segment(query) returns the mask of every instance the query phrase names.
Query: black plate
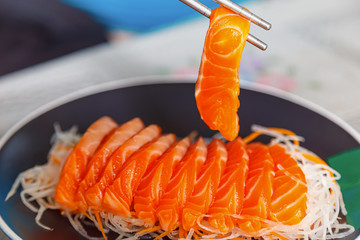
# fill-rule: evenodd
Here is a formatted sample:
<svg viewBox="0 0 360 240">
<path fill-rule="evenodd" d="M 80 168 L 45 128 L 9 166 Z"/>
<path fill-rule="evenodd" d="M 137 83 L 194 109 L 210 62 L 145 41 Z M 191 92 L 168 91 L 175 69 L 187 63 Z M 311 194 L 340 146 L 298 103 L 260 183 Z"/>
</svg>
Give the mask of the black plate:
<svg viewBox="0 0 360 240">
<path fill-rule="evenodd" d="M 53 124 L 58 121 L 63 129 L 67 129 L 74 125 L 78 125 L 82 133 L 93 121 L 104 115 L 109 115 L 120 123 L 135 117 L 141 117 L 146 124 L 155 123 L 162 127 L 164 132 L 172 132 L 180 136 L 184 136 L 196 129 L 200 135 L 207 137 L 211 136 L 215 133 L 209 130 L 199 117 L 194 98 L 194 84 L 188 80 L 175 80 L 171 78 L 148 78 L 140 79 L 124 80 L 91 88 L 56 101 L 45 106 L 23 120 L 11 129 L 0 141 L 0 199 L 4 199 L 17 175 L 22 171 L 35 165 L 45 163 L 47 154 L 50 147 L 49 141 L 53 133 Z M 267 126 L 287 128 L 306 138 L 305 146 L 324 158 L 352 148 L 359 147 L 360 135 L 344 122 L 332 114 L 308 102 L 283 92 L 256 85 L 243 84 L 240 96 L 241 106 L 239 111 L 240 123 L 240 135 L 245 136 L 249 134 L 251 125 L 256 124 Z M 15 239 L 83 239 L 80 235 L 73 230 L 66 218 L 60 216 L 58 211 L 48 211 L 42 221 L 55 230 L 51 231 L 43 230 L 34 221 L 35 214 L 23 206 L 18 194 L 6 202 L 0 200 L 0 226 L 9 237 Z M 356 238 L 357 233 L 352 235 L 350 239 Z"/>
</svg>

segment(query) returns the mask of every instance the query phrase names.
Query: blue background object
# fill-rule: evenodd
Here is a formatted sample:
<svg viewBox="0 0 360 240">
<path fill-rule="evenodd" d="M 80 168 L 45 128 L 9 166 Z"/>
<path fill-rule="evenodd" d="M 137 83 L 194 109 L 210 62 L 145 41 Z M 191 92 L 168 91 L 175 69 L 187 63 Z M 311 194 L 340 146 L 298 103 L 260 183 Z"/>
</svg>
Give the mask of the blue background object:
<svg viewBox="0 0 360 240">
<path fill-rule="evenodd" d="M 161 27 L 194 17 L 200 16 L 201 15 L 178 0 L 60 0 L 62 2 L 82 10 L 89 14 L 97 21 L 103 25 L 109 30 L 119 29 L 140 32 L 150 31 Z M 209 0 L 202 0 L 201 2 L 212 9 L 218 7 L 219 5 L 213 1 Z"/>
</svg>

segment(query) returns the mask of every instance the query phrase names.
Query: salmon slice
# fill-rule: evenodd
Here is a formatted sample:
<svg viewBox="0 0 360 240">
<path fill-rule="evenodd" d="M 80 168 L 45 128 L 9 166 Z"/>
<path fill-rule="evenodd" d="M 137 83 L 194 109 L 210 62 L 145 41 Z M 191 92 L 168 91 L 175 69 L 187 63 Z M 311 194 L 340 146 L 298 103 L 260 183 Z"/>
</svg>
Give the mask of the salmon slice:
<svg viewBox="0 0 360 240">
<path fill-rule="evenodd" d="M 273 194 L 271 199 L 270 212 L 270 219 L 290 225 L 298 224 L 306 215 L 307 203 L 307 189 L 305 176 L 302 170 L 299 166 L 296 160 L 291 157 L 281 145 L 274 145 L 269 148 L 275 164 L 275 175 L 273 185 Z"/>
<path fill-rule="evenodd" d="M 163 136 L 162 136 L 145 146 L 132 156 L 125 164 L 112 185 L 107 188 L 104 195 L 103 204 L 104 209 L 110 212 L 126 217 L 131 217 L 130 207 L 133 201 L 133 196 L 148 166 L 159 157 L 175 142 L 176 138 L 175 134 L 168 134 Z"/>
<path fill-rule="evenodd" d="M 135 118 L 120 126 L 96 152 L 90 161 L 87 168 L 87 172 L 83 180 L 80 182 L 75 199 L 78 203 L 79 211 L 84 212 L 86 211 L 88 207 L 85 198 L 85 192 L 96 183 L 98 182 L 102 172 L 105 166 L 113 152 L 126 141 L 138 132 L 145 127 L 144 124 L 140 118 Z"/>
<path fill-rule="evenodd" d="M 238 136 L 239 128 L 238 117 L 237 112 L 240 105 L 238 97 L 240 91 L 238 73 L 242 52 L 245 45 L 250 26 L 250 22 L 239 15 L 223 7 L 215 8 L 211 13 L 209 28 L 205 40 L 199 73 L 195 88 L 195 94 L 197 106 L 201 117 L 206 124 L 213 130 L 219 130 L 223 137 L 230 141 L 234 140 Z"/>
<path fill-rule="evenodd" d="M 56 186 L 54 200 L 63 206 L 73 211 L 77 210 L 77 205 L 75 201 L 75 196 L 80 182 L 83 178 L 86 172 L 87 167 L 88 163 L 95 152 L 102 142 L 104 138 L 111 133 L 116 129 L 118 125 L 112 118 L 108 117 L 102 117 L 96 121 L 88 128 L 67 159 L 62 169 L 57 187 Z"/>
<path fill-rule="evenodd" d="M 159 205 L 156 211 L 161 228 L 166 231 L 173 230 L 179 225 L 182 214 L 182 211 L 185 204 L 193 191 L 196 179 L 199 175 L 201 167 L 206 159 L 207 149 L 204 139 L 200 137 L 196 142 L 192 144 L 182 160 L 175 169 L 173 174 L 163 196 L 160 200 Z"/>
<path fill-rule="evenodd" d="M 183 210 L 182 219 L 182 226 L 184 230 L 189 231 L 193 226 L 197 225 L 197 221 L 201 221 L 203 217 L 208 211 L 214 200 L 220 181 L 221 176 L 225 169 L 226 164 L 228 156 L 228 154 L 224 143 L 218 139 L 214 138 L 208 147 L 207 158 L 204 165 L 201 170 L 200 176 L 196 181 L 192 195 L 186 203 Z"/>
<path fill-rule="evenodd" d="M 226 148 L 228 152 L 228 158 L 225 171 L 221 178 L 220 183 L 214 202 L 208 212 L 211 217 L 208 219 L 210 225 L 224 233 L 231 231 L 235 226 L 237 219 L 233 219 L 230 215 L 240 215 L 243 207 L 245 185 L 245 181 L 247 177 L 248 171 L 249 157 L 246 150 L 245 144 L 242 139 L 238 137 L 233 141 L 226 144 Z"/>
<path fill-rule="evenodd" d="M 149 171 L 145 174 L 138 187 L 135 194 L 134 199 L 134 207 L 137 217 L 141 219 L 146 223 L 148 227 L 152 227 L 156 223 L 157 219 L 155 211 L 159 203 L 160 198 L 162 197 L 169 182 L 173 171 L 176 165 L 184 156 L 190 144 L 190 138 L 186 137 L 175 144 L 160 157 L 156 162 L 155 167 L 149 167 Z"/>
<path fill-rule="evenodd" d="M 115 151 L 111 156 L 101 176 L 99 181 L 85 192 L 85 198 L 87 203 L 90 208 L 101 210 L 102 202 L 105 190 L 109 186 L 113 183 L 116 177 L 120 171 L 122 166 L 127 160 L 133 154 L 146 144 L 159 137 L 161 133 L 160 127 L 156 125 L 150 125 L 144 129 L 128 140 Z"/>
<path fill-rule="evenodd" d="M 247 151 L 249 155 L 249 170 L 245 186 L 245 190 L 244 207 L 241 214 L 245 217 L 250 216 L 248 220 L 239 219 L 239 227 L 246 232 L 251 233 L 257 231 L 261 228 L 262 224 L 260 220 L 255 220 L 251 219 L 251 216 L 267 219 L 269 215 L 273 185 L 274 169 L 274 161 L 271 156 L 268 148 L 269 147 L 261 143 L 252 143 L 247 146 Z"/>
</svg>

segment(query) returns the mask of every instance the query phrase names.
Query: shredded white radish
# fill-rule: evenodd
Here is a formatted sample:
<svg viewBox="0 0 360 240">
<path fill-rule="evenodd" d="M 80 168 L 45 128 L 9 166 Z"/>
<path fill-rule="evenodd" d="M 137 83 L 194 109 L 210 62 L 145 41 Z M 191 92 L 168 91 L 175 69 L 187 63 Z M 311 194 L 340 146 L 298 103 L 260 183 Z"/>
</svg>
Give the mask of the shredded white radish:
<svg viewBox="0 0 360 240">
<path fill-rule="evenodd" d="M 317 164 L 305 158 L 304 154 L 316 155 L 310 151 L 293 143 L 295 141 L 304 141 L 303 137 L 285 135 L 265 127 L 254 125 L 252 130 L 272 137 L 270 145 L 279 144 L 296 160 L 307 178 L 305 183 L 285 170 L 282 166 L 278 165 L 278 169 L 283 169 L 284 173 L 300 184 L 306 184 L 308 190 L 307 197 L 307 214 L 299 224 L 293 225 L 287 225 L 266 219 L 257 219 L 268 226 L 255 233 L 250 234 L 237 227 L 225 235 L 209 225 L 206 214 L 202 221 L 198 221 L 197 231 L 201 231 L 202 235 L 198 236 L 193 228 L 187 233 L 185 240 L 192 239 L 197 236 L 203 239 L 226 239 L 239 238 L 248 239 L 252 238 L 269 240 L 274 239 L 280 239 L 277 235 L 290 239 L 327 239 L 342 238 L 354 232 L 354 226 L 339 222 L 339 213 L 346 215 L 346 211 L 339 185 L 335 182 L 340 178 L 340 174 L 330 167 L 326 165 Z M 75 126 L 67 131 L 62 131 L 59 126 L 55 124 L 55 133 L 51 140 L 53 145 L 48 156 L 48 163 L 31 168 L 19 174 L 8 194 L 6 200 L 13 196 L 20 185 L 22 186 L 21 199 L 28 208 L 37 213 L 35 220 L 38 225 L 48 230 L 52 229 L 41 222 L 42 215 L 48 209 L 58 209 L 66 216 L 75 230 L 88 239 L 96 240 L 104 238 L 90 236 L 86 229 L 89 225 L 98 229 L 102 228 L 105 234 L 112 232 L 118 234 L 117 239 L 135 240 L 147 234 L 155 238 L 165 232 L 156 228 L 152 230 L 148 228 L 142 220 L 135 218 L 127 218 L 107 212 L 99 212 L 101 220 L 100 226 L 92 209 L 87 210 L 86 216 L 80 213 L 74 214 L 65 209 L 54 201 L 55 190 L 62 167 L 67 157 L 80 138 Z M 166 236 L 171 239 L 179 239 L 179 230 L 174 230 Z M 246 219 L 246 216 L 232 215 L 236 219 Z"/>
<path fill-rule="evenodd" d="M 187 238 L 186 236 L 186 240 L 191 240 L 194 232 L 194 230 L 195 229 L 191 228 L 188 233 Z"/>
<path fill-rule="evenodd" d="M 21 185 L 23 189 L 20 194 L 22 202 L 31 210 L 37 213 L 35 219 L 37 224 L 50 231 L 52 229 L 39 222 L 44 212 L 48 209 L 61 209 L 61 206 L 53 200 L 55 190 L 62 167 L 62 165 L 73 148 L 75 144 L 79 141 L 80 135 L 76 133 L 78 128 L 74 127 L 67 131 L 62 131 L 58 125 L 55 125 L 55 133 L 52 138 L 51 141 L 53 145 L 48 155 L 48 162 L 43 165 L 31 168 L 19 174 L 5 199 L 7 200 L 15 194 L 18 187 Z"/>
</svg>

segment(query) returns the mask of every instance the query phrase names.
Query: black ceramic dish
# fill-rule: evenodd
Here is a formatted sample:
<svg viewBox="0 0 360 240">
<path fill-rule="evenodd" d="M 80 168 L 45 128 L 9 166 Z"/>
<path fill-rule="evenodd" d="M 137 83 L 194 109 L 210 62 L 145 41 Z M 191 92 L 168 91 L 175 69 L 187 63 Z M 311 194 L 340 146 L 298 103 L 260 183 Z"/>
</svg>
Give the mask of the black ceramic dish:
<svg viewBox="0 0 360 240">
<path fill-rule="evenodd" d="M 18 194 L 6 202 L 3 201 L 17 175 L 22 171 L 35 165 L 45 163 L 47 154 L 50 147 L 50 139 L 53 133 L 53 123 L 58 122 L 64 130 L 75 124 L 79 126 L 79 131 L 83 132 L 96 119 L 104 115 L 109 115 L 120 123 L 135 117 L 141 117 L 146 124 L 155 123 L 162 127 L 164 132 L 172 132 L 180 136 L 185 136 L 193 130 L 197 130 L 201 136 L 209 137 L 214 134 L 200 119 L 196 106 L 194 96 L 194 79 L 179 80 L 169 77 L 152 77 L 139 79 L 128 79 L 93 87 L 60 99 L 38 110 L 11 128 L 0 141 L 0 227 L 11 239 L 84 239 L 73 230 L 67 219 L 61 216 L 58 211 L 48 211 L 41 222 L 55 229 L 50 232 L 37 226 L 34 220 L 35 215 L 23 205 Z M 343 121 L 332 114 L 306 101 L 292 95 L 276 90 L 267 87 L 243 83 L 240 96 L 241 106 L 239 111 L 240 123 L 240 135 L 245 136 L 249 134 L 251 125 L 256 124 L 267 126 L 287 128 L 306 138 L 304 146 L 325 158 L 339 152 L 358 147 L 360 142 L 360 135 Z M 348 238 L 355 239 L 359 233 L 355 233 Z"/>
</svg>

